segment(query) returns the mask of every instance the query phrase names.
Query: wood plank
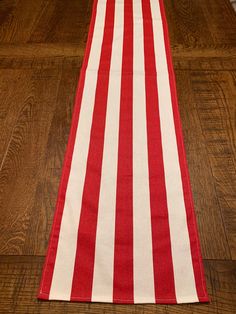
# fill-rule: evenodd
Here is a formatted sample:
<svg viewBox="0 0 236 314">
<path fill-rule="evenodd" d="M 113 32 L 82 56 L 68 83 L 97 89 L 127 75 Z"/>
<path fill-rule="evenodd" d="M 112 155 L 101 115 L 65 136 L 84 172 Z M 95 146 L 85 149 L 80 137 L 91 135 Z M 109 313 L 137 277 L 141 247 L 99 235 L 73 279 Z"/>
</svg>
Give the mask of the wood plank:
<svg viewBox="0 0 236 314">
<path fill-rule="evenodd" d="M 0 74 L 0 86 L 2 93 L 3 100 L 0 106 L 1 110 L 0 119 L 1 119 L 0 132 L 1 149 L 0 154 L 1 171 L 9 155 L 9 161 L 12 158 L 16 158 L 24 161 L 24 166 L 34 166 L 34 162 L 29 158 L 32 157 L 29 153 L 36 155 L 38 154 L 37 150 L 32 150 L 33 144 L 29 142 L 29 138 L 27 136 L 29 132 L 38 132 L 38 137 L 43 136 L 40 132 L 44 132 L 45 128 L 33 125 L 39 123 L 45 123 L 50 125 L 49 113 L 53 114 L 54 110 L 53 103 L 54 105 L 60 78 L 60 68 L 53 71 L 34 71 L 2 70 Z M 32 140 L 37 141 L 36 134 L 32 134 Z M 25 144 L 25 150 L 22 150 Z M 17 156 L 18 152 L 21 156 Z M 26 156 L 28 160 L 24 160 Z M 12 154 L 11 149 L 13 149 Z"/>
<path fill-rule="evenodd" d="M 171 48 L 173 57 L 176 58 L 188 58 L 193 59 L 197 58 L 201 59 L 204 58 L 208 59 L 213 58 L 227 58 L 231 59 L 231 60 L 236 58 L 236 48 L 235 46 L 229 47 L 226 49 L 224 45 L 215 47 L 206 46 L 202 47 L 187 47 L 180 45 L 176 45 L 172 44 Z M 1 53 L 1 48 L 0 50 L 0 55 Z"/>
<path fill-rule="evenodd" d="M 225 45 L 225 47 L 232 45 L 235 47 L 236 37 L 236 32 L 235 13 L 230 4 L 229 1 L 221 0 L 209 0 L 207 1 L 201 0 L 201 7 L 203 8 L 203 12 L 206 20 L 210 28 L 210 32 L 215 46 L 221 45 Z M 206 36 L 206 44 L 208 42 Z"/>
<path fill-rule="evenodd" d="M 198 93 L 197 89 L 193 89 L 191 82 L 192 79 L 191 72 L 181 71 L 176 71 L 177 85 L 180 111 L 183 128 L 184 139 L 192 188 L 193 192 L 195 207 L 195 211 L 197 218 L 203 256 L 205 258 L 226 259 L 230 259 L 230 253 L 220 208 L 215 189 L 215 180 L 212 173 L 206 145 L 204 135 L 201 128 L 201 122 L 198 115 L 194 95 Z M 214 91 L 212 91 L 212 97 L 214 97 Z"/>
<path fill-rule="evenodd" d="M 206 46 L 206 42 L 209 46 L 214 44 L 210 29 L 210 26 L 203 13 L 203 11 L 205 8 L 204 0 L 196 1 L 187 0 L 173 1 L 165 1 L 164 2 L 166 10 L 166 14 L 169 27 L 170 40 L 173 46 L 178 45 L 195 47 L 198 46 Z M 198 4 L 201 2 L 201 5 Z"/>
<path fill-rule="evenodd" d="M 160 313 L 198 314 L 233 314 L 236 304 L 236 279 L 235 275 L 236 267 L 236 262 L 228 261 L 205 261 L 205 268 L 208 287 L 211 299 L 211 304 L 173 305 L 117 305 L 100 303 L 73 303 L 53 301 L 54 302 L 38 301 L 36 298 L 44 257 L 34 257 L 0 256 L 0 285 L 2 289 L 0 289 L 1 309 L 3 313 L 46 313 L 81 313 L 85 314 L 90 313 L 121 313 L 132 314 L 143 313 L 147 314 Z"/>
<path fill-rule="evenodd" d="M 72 100 L 75 93 L 75 87 L 77 83 L 77 69 L 70 71 L 65 67 L 64 69 L 48 70 L 17 71 L 13 70 L 1 73 L 2 86 L 6 85 L 4 97 L 5 101 L 1 103 L 2 107 L 1 114 L 1 127 L 0 182 L 0 214 L 1 218 L 0 237 L 0 252 L 3 254 L 25 254 L 32 249 L 25 249 L 27 246 L 26 239 L 29 234 L 29 229 L 33 236 L 36 231 L 32 229 L 35 212 L 33 210 L 38 207 L 35 201 L 35 193 L 39 190 L 39 185 L 46 181 L 47 176 L 47 171 L 50 167 L 45 168 L 45 161 L 49 152 L 49 147 L 53 145 L 49 134 L 56 108 L 62 107 L 56 113 L 57 120 L 53 123 L 54 127 L 54 134 L 58 134 L 60 119 L 58 112 L 62 113 L 67 118 L 72 115 L 72 109 L 73 105 Z M 57 157 L 63 159 L 66 140 L 65 138 L 68 134 L 69 130 L 64 134 L 63 147 L 63 151 Z M 47 189 L 45 187 L 45 196 L 50 197 L 47 193 Z M 54 153 L 59 152 L 59 141 L 58 146 Z M 71 77 L 67 84 L 65 83 L 70 75 Z M 61 135 L 65 129 L 65 124 L 63 129 L 61 129 Z M 66 122 L 69 129 L 69 121 Z M 66 107 L 65 111 L 61 110 Z"/>
<path fill-rule="evenodd" d="M 52 56 L 47 58 L 43 57 L 19 57 L 17 58 L 13 57 L 9 57 L 5 58 L 5 57 L 0 58 L 0 69 L 25 69 L 23 70 L 30 69 L 37 69 L 41 70 L 46 69 L 57 69 L 65 66 L 68 67 L 75 68 L 79 69 L 81 67 L 82 61 L 83 58 L 75 57 L 66 57 L 66 58 L 62 56 Z"/>
<path fill-rule="evenodd" d="M 86 41 L 92 6 L 93 1 L 89 0 L 79 0 L 81 1 L 73 0 L 67 1 L 61 0 L 56 1 L 44 1 L 44 6 L 42 9 L 40 17 L 35 24 L 35 27 L 28 42 L 49 42 L 67 42 L 80 44 L 80 46 L 85 46 Z"/>
<path fill-rule="evenodd" d="M 84 46 L 77 43 L 29 43 L 25 44 L 0 44 L 0 57 L 5 58 L 42 58 L 42 57 L 46 58 L 53 57 L 83 57 L 84 53 Z M 222 54 L 229 55 L 224 51 L 222 51 Z M 218 54 L 221 55 L 221 51 L 219 51 Z"/>
<path fill-rule="evenodd" d="M 28 254 L 41 255 L 45 254 L 47 248 L 50 231 L 51 230 L 52 220 L 55 208 L 59 183 L 61 175 L 61 171 L 68 139 L 74 103 L 75 92 L 78 79 L 77 68 L 70 71 L 66 67 L 62 72 L 62 74 L 55 106 L 55 109 L 50 128 L 47 143 L 46 152 L 42 164 L 38 178 L 36 193 L 34 196 L 34 203 L 31 209 L 31 219 L 25 240 L 25 245 L 22 254 Z"/>
<path fill-rule="evenodd" d="M 236 70 L 236 58 L 228 58 L 220 57 L 222 58 L 214 57 L 202 57 L 198 58 L 198 57 L 193 58 L 189 57 L 173 57 L 174 69 L 177 70 L 191 71 L 195 70 L 196 71 L 200 70 L 209 71 L 225 71 L 225 70 L 229 71 Z"/>
<path fill-rule="evenodd" d="M 212 173 L 215 188 L 226 234 L 229 245 L 232 258 L 236 260 L 236 231 L 235 227 L 236 221 L 236 149 L 235 143 L 236 133 L 236 122 L 235 118 L 236 98 L 235 86 L 236 82 L 236 76 L 229 72 L 198 72 L 190 73 L 194 102 L 198 115 Z"/>
<path fill-rule="evenodd" d="M 209 47 L 216 48 L 220 45 L 227 49 L 231 47 L 235 47 L 236 37 L 236 31 L 235 14 L 228 0 L 207 0 L 209 1 L 201 0 L 196 1 L 186 0 L 172 1 L 164 0 L 169 28 L 170 38 L 172 46 L 181 45 L 185 47 L 193 47 L 200 48 Z"/>
<path fill-rule="evenodd" d="M 4 0 L 6 1 L 1 1 L 1 7 L 3 8 L 5 14 L 0 16 L 1 17 L 0 22 L 0 43 L 23 43 L 27 42 L 30 38 L 32 31 L 44 5 L 45 0 L 38 0 L 34 1 L 28 0 L 8 1 Z"/>
<path fill-rule="evenodd" d="M 1 1 L 2 14 L 0 16 L 0 43 L 15 43 L 38 42 L 73 42 L 80 43 L 82 47 L 86 42 L 88 27 L 92 6 L 92 1 L 82 0 L 70 0 L 68 3 L 62 0 L 54 1 L 37 0 L 33 1 L 29 0 L 20 0 L 16 1 Z"/>
</svg>

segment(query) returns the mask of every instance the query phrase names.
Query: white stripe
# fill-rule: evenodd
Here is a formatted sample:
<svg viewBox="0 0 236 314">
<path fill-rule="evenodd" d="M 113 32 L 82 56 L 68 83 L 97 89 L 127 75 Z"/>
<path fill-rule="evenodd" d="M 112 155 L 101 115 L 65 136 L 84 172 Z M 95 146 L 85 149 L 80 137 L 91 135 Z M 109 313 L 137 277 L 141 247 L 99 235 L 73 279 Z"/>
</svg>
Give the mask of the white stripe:
<svg viewBox="0 0 236 314">
<path fill-rule="evenodd" d="M 134 228 L 134 299 L 135 303 L 151 303 L 155 302 L 153 264 L 151 226 L 150 203 L 149 178 L 148 165 L 147 135 L 146 118 L 145 74 L 144 61 L 143 24 L 141 0 L 133 0 L 134 16 L 134 70 L 133 93 L 133 206 Z"/>
<path fill-rule="evenodd" d="M 114 252 L 115 209 L 116 207 L 116 194 L 117 172 L 118 148 L 119 122 L 120 100 L 121 71 L 122 63 L 123 33 L 123 27 L 124 6 L 123 1 L 119 2 L 117 1 L 115 5 L 115 12 L 114 29 L 111 62 L 110 75 L 108 93 L 106 121 L 103 158 L 101 180 L 101 185 L 99 201 L 97 229 L 95 255 L 94 272 L 92 296 L 92 301 L 112 302 L 113 298 L 113 274 Z"/>
<path fill-rule="evenodd" d="M 76 136 L 75 144 L 67 190 L 60 232 L 56 259 L 49 299 L 53 299 L 70 300 L 72 282 L 76 250 L 78 228 L 80 216 L 81 204 L 85 176 L 92 119 L 97 79 L 97 71 L 99 65 L 101 50 L 105 17 L 106 3 L 98 1 L 94 31 L 88 65 L 86 73 L 79 120 Z M 89 69 L 95 69 L 96 71 L 89 71 Z"/>
<path fill-rule="evenodd" d="M 170 230 L 171 244 L 174 272 L 174 276 L 177 302 L 186 302 L 186 296 L 191 296 L 190 302 L 198 301 L 192 263 L 189 237 L 186 218 L 186 213 L 180 169 L 175 130 L 172 107 L 169 79 L 164 39 L 163 28 L 159 4 L 158 0 L 151 0 L 151 8 L 153 19 L 154 41 L 156 62 L 159 103 L 160 119 L 162 139 L 164 165 L 168 208 Z"/>
</svg>

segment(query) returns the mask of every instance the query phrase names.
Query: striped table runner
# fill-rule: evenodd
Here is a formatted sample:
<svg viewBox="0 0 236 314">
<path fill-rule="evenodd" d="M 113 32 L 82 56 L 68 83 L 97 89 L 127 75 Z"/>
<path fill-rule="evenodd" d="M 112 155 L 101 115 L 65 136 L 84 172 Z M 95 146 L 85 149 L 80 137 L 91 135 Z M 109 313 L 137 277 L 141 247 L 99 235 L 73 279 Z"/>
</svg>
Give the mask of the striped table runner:
<svg viewBox="0 0 236 314">
<path fill-rule="evenodd" d="M 203 302 L 208 301 L 205 283 L 186 160 L 182 137 L 173 70 L 163 0 L 95 0 L 85 54 L 78 87 L 70 135 L 65 159 L 52 231 L 38 297 L 42 299 L 126 303 L 170 303 Z"/>
</svg>

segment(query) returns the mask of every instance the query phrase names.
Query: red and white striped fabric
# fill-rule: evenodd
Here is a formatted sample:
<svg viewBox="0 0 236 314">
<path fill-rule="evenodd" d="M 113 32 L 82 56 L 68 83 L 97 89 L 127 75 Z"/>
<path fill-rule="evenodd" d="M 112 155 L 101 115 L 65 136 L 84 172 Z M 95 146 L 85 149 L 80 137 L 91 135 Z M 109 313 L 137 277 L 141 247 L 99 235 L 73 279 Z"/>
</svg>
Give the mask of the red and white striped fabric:
<svg viewBox="0 0 236 314">
<path fill-rule="evenodd" d="M 126 303 L 178 303 L 208 301 L 201 258 L 180 122 L 172 63 L 163 0 L 95 0 L 86 51 L 80 77 L 68 146 L 64 164 L 54 221 L 38 298 L 42 299 Z"/>
</svg>

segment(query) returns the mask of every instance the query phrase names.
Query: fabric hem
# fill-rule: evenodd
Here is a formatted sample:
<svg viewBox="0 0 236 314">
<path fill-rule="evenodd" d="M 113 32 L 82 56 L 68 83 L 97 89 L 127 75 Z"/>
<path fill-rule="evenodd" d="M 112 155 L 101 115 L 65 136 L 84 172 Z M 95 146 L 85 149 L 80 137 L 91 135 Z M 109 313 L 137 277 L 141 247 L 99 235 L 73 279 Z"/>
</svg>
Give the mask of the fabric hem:
<svg viewBox="0 0 236 314">
<path fill-rule="evenodd" d="M 199 297 L 197 301 L 195 296 L 190 296 L 184 297 L 184 301 L 179 302 L 174 299 L 163 298 L 157 299 L 153 302 L 151 302 L 148 300 L 144 298 L 143 300 L 136 301 L 132 300 L 116 299 L 110 300 L 108 296 L 108 299 L 103 296 L 100 297 L 101 301 L 99 301 L 95 300 L 95 301 L 91 300 L 91 298 L 81 297 L 75 297 L 68 299 L 64 299 L 65 298 L 60 297 L 53 299 L 49 299 L 49 295 L 45 293 L 42 292 L 38 294 L 38 299 L 41 300 L 56 301 L 60 301 L 62 300 L 68 302 L 84 302 L 101 303 L 105 303 L 126 304 L 174 304 L 195 303 L 199 303 L 197 302 L 205 303 L 209 302 L 209 298 L 210 297 L 206 296 Z"/>
</svg>

